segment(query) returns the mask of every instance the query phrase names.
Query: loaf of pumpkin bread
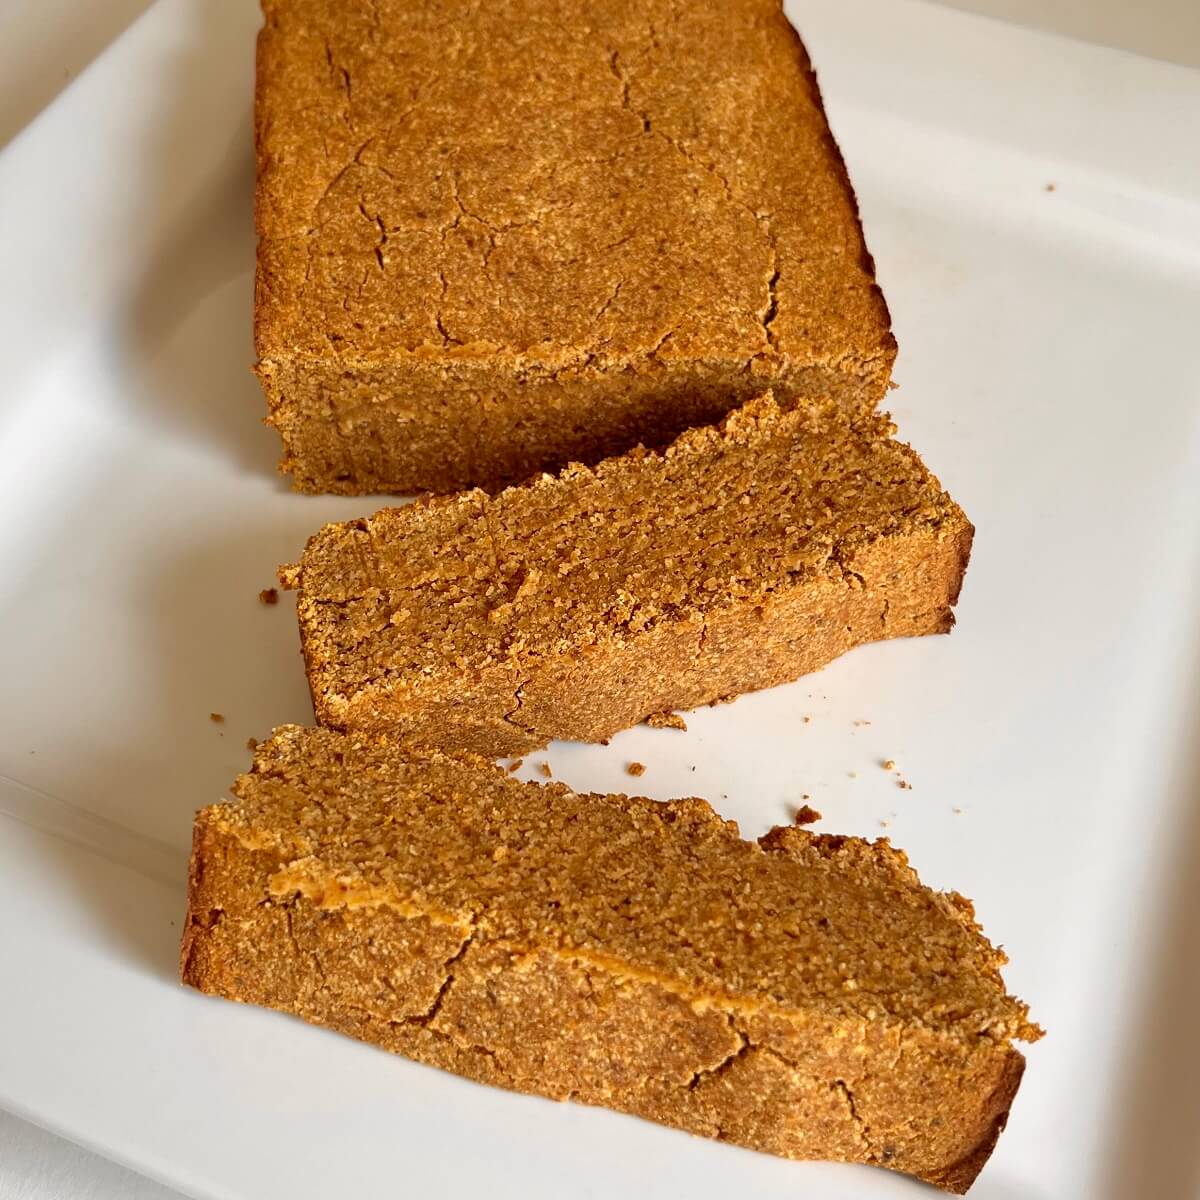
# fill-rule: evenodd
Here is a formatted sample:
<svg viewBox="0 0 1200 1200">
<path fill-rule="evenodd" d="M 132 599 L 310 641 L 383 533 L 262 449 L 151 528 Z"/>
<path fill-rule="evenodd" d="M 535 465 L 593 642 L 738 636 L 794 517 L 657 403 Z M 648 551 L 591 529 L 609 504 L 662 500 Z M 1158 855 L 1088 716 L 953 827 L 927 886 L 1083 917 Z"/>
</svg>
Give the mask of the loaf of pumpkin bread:
<svg viewBox="0 0 1200 1200">
<path fill-rule="evenodd" d="M 973 527 L 909 447 L 893 439 L 888 418 L 872 413 L 853 418 L 822 408 L 780 409 L 768 395 L 749 403 L 719 426 L 688 431 L 664 452 L 638 450 L 591 468 L 576 465 L 491 496 L 480 490 L 378 513 L 370 519 L 327 526 L 311 539 L 299 564 L 280 571 L 284 585 L 299 588 L 298 615 L 310 686 L 319 723 L 341 729 L 392 730 L 421 744 L 494 756 L 523 753 L 554 738 L 601 741 L 653 714 L 693 706 L 796 678 L 864 641 L 948 631 L 969 553 Z"/>
<path fill-rule="evenodd" d="M 1041 1035 L 998 974 L 1005 957 L 982 936 L 966 899 L 929 890 L 888 843 L 816 835 L 791 827 L 747 843 L 701 799 L 661 803 L 623 796 L 577 795 L 561 784 L 519 783 L 490 763 L 404 749 L 387 739 L 284 726 L 258 748 L 253 769 L 234 784 L 235 801 L 204 809 L 196 820 L 182 963 L 183 981 L 215 995 L 276 1008 L 469 1078 L 525 1092 L 611 1107 L 696 1133 L 789 1157 L 875 1163 L 962 1193 L 990 1155 L 1020 1081 L 1024 1061 L 1011 1042 Z"/>
<path fill-rule="evenodd" d="M 870 410 L 887 390 L 896 348 L 843 163 L 830 132 L 807 54 L 776 0 L 603 0 L 572 5 L 556 0 L 262 0 L 266 19 L 258 43 L 256 108 L 258 257 L 255 324 L 258 371 L 284 450 L 282 466 L 300 490 L 363 493 L 491 487 L 575 460 L 592 462 L 642 442 L 664 443 L 684 428 L 712 421 L 768 385 L 782 400 L 826 396 L 848 409 Z"/>
</svg>

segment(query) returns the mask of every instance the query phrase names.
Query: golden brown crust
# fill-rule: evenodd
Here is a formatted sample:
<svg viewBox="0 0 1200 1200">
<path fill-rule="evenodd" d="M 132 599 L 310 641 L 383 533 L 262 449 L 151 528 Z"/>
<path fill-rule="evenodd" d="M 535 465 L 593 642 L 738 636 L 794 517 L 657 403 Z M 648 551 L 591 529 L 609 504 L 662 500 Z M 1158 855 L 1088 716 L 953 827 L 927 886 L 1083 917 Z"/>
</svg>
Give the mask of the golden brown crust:
<svg viewBox="0 0 1200 1200">
<path fill-rule="evenodd" d="M 521 784 L 490 764 L 411 752 L 390 742 L 285 726 L 259 748 L 253 771 L 235 783 L 236 803 L 205 809 L 197 819 L 182 960 L 183 981 L 213 994 L 278 1008 L 427 1063 L 503 1087 L 612 1107 L 690 1131 L 791 1157 L 876 1163 L 958 1191 L 967 1186 L 990 1152 L 1021 1075 L 1011 1038 L 1037 1038 L 1023 1004 L 1006 995 L 997 967 L 1004 957 L 983 938 L 965 901 L 924 889 L 902 855 L 887 845 L 783 829 L 747 844 L 700 799 L 660 803 L 621 796 L 578 796 L 560 784 Z"/>
<path fill-rule="evenodd" d="M 947 631 L 969 552 L 972 527 L 910 448 L 892 440 L 889 418 L 877 415 L 855 421 L 815 410 L 782 410 L 768 395 L 746 404 L 720 426 L 691 429 L 662 453 L 639 450 L 591 469 L 577 465 L 491 497 L 479 491 L 325 528 L 310 541 L 300 565 L 281 572 L 285 586 L 299 587 L 297 614 L 317 719 L 330 727 L 396 731 L 426 744 L 496 756 L 525 753 L 556 737 L 600 742 L 652 715 L 795 679 L 861 642 Z"/>
<path fill-rule="evenodd" d="M 256 90 L 258 268 L 255 323 L 260 375 L 297 485 L 306 490 L 405 491 L 503 483 L 574 458 L 590 462 L 643 440 L 665 441 L 690 424 L 716 419 L 753 390 L 772 383 L 783 401 L 824 394 L 857 411 L 872 408 L 888 387 L 895 346 L 843 162 L 833 141 L 806 53 L 775 0 L 705 0 L 684 7 L 665 0 L 608 0 L 588 6 L 587 20 L 564 20 L 555 1 L 388 5 L 359 0 L 265 0 Z"/>
<path fill-rule="evenodd" d="M 1001 1076 L 994 1090 L 982 1106 L 979 1118 L 983 1133 L 979 1141 L 964 1157 L 930 1178 L 929 1182 L 953 1194 L 963 1195 L 967 1192 L 990 1157 L 1005 1126 L 1025 1069 L 1025 1058 L 1014 1050 L 1005 1060 Z"/>
<path fill-rule="evenodd" d="M 886 330 L 882 338 L 883 358 L 888 364 L 888 372 L 899 348 L 891 331 L 891 317 L 885 297 L 877 283 L 875 261 L 864 239 L 860 238 L 858 264 L 864 276 L 872 280 L 872 294 Z M 859 204 L 843 154 L 827 123 L 825 123 L 822 138 L 827 153 L 841 184 L 842 192 L 848 199 L 855 222 L 862 228 Z M 804 73 L 816 108 L 824 116 L 824 102 L 818 78 L 798 31 L 787 21 L 796 59 Z"/>
</svg>

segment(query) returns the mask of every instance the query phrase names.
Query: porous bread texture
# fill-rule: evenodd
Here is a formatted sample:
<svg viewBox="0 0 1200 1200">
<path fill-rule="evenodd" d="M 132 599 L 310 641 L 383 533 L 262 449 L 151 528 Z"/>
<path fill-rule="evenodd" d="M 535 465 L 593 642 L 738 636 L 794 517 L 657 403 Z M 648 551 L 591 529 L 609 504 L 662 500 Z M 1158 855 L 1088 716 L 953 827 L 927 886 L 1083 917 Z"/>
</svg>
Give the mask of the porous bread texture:
<svg viewBox="0 0 1200 1200">
<path fill-rule="evenodd" d="M 591 468 L 577 465 L 492 495 L 480 490 L 377 513 L 369 519 L 327 526 L 311 539 L 298 566 L 284 568 L 280 579 L 299 590 L 297 614 L 317 719 L 332 728 L 394 731 L 424 744 L 496 756 L 522 754 L 554 738 L 599 741 L 656 713 L 687 708 L 799 677 L 861 642 L 949 630 L 974 531 L 964 515 L 909 447 L 893 439 L 889 418 L 873 413 L 851 418 L 828 408 L 782 409 L 769 395 L 755 399 L 717 426 L 688 431 L 664 452 L 638 450 Z"/>
</svg>

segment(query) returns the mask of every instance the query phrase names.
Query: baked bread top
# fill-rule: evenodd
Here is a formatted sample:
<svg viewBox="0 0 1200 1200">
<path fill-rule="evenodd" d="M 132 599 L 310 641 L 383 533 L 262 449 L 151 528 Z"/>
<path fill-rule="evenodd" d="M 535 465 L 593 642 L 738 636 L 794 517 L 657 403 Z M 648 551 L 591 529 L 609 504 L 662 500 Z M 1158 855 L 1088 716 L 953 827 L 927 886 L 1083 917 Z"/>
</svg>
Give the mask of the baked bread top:
<svg viewBox="0 0 1200 1200">
<path fill-rule="evenodd" d="M 266 22 L 259 39 L 256 117 L 259 256 L 256 329 L 260 359 L 333 358 L 354 366 L 480 358 L 504 367 L 627 369 L 675 360 L 742 362 L 756 370 L 812 364 L 885 380 L 895 351 L 887 312 L 865 248 L 853 194 L 801 42 L 774 0 L 599 0 L 585 5 L 556 0 L 411 0 L 263 0 Z"/>
</svg>

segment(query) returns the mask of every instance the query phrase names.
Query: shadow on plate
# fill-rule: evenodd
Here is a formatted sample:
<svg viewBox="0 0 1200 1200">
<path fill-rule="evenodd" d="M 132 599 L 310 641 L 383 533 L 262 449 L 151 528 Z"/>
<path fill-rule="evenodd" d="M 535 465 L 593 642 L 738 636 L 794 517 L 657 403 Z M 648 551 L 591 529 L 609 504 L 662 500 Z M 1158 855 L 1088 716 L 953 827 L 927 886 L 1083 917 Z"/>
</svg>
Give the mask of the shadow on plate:
<svg viewBox="0 0 1200 1200">
<path fill-rule="evenodd" d="M 21 53 L 10 57 L 0 81 L 0 150 L 53 101 L 60 92 L 126 30 L 151 4 L 153 0 L 105 0 L 104 4 L 72 5 L 70 35 L 63 37 L 64 5 L 23 5 L 19 20 Z M 6 30 L 6 37 L 16 37 L 15 26 Z M 16 14 L 6 14 L 11 21 Z M 45 69 L 52 63 L 54 70 Z"/>
<path fill-rule="evenodd" d="M 253 223 L 254 170 L 252 125 L 253 41 L 258 21 L 256 4 L 190 5 L 191 35 L 182 42 L 172 73 L 174 92 L 163 97 L 157 131 L 145 148 L 147 190 L 143 201 L 157 210 L 178 202 L 181 214 L 155 248 L 146 272 L 136 285 L 127 311 L 120 315 L 117 334 L 132 380 L 128 402 L 185 440 L 203 439 L 243 469 L 274 479 L 278 450 L 277 435 L 262 426 L 266 403 L 251 370 L 254 359 L 252 327 L 255 238 Z M 242 94 L 236 126 L 216 169 L 196 189 L 193 158 L 213 119 L 228 125 L 230 58 L 245 66 L 232 74 Z"/>
<path fill-rule="evenodd" d="M 1190 1197 L 1200 1195 L 1200 879 L 1200 696 L 1197 692 L 1180 727 L 1182 751 L 1172 773 L 1170 813 L 1173 852 L 1160 873 L 1164 884 L 1144 936 L 1151 947 L 1146 959 L 1149 966 L 1135 1011 L 1136 1031 L 1112 1092 L 1107 1158 L 1096 1200 L 1129 1200 L 1133 1197 Z M 1131 821 L 1130 836 L 1138 836 Z"/>
<path fill-rule="evenodd" d="M 258 592 L 272 585 L 274 567 L 296 555 L 317 522 L 308 504 L 299 503 L 283 522 L 247 524 L 239 532 L 173 545 L 168 542 L 146 546 L 146 572 L 130 587 L 129 602 L 147 667 L 134 730 L 119 744 L 92 747 L 55 778 L 54 792 L 79 814 L 77 836 L 69 830 L 64 836 L 167 886 L 171 895 L 163 916 L 152 938 L 146 931 L 147 913 L 129 909 L 110 872 L 96 870 L 91 858 L 57 847 L 52 866 L 114 953 L 170 980 L 176 978 L 179 923 L 185 905 L 186 857 L 194 811 L 225 796 L 232 781 L 252 761 L 248 738 L 264 739 L 277 724 L 313 722 L 291 598 L 281 593 L 275 606 L 261 603 Z"/>
<path fill-rule="evenodd" d="M 63 894 L 75 898 L 91 940 L 123 963 L 130 964 L 168 983 L 178 980 L 179 942 L 185 906 L 183 887 L 174 888 L 156 873 L 152 889 L 145 882 L 150 876 L 144 876 L 131 887 L 115 883 L 110 862 L 137 870 L 138 855 L 97 852 L 90 842 L 82 839 L 83 851 L 70 840 L 54 838 L 38 842 L 43 867 L 52 872 L 62 885 Z M 176 858 L 181 880 L 186 876 L 186 857 L 182 851 L 171 857 L 165 847 L 153 846 L 152 853 L 156 864 Z"/>
</svg>

